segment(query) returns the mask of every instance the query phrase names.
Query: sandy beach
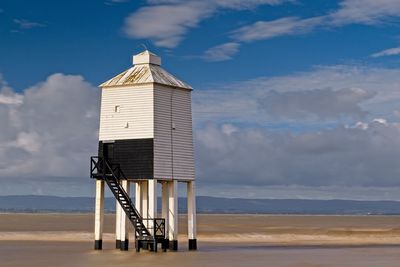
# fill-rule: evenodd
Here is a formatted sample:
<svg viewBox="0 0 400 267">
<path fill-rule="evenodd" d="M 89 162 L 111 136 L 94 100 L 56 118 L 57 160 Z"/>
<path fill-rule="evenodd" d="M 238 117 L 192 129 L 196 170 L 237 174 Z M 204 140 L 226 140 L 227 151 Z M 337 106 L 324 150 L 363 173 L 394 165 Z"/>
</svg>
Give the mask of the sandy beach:
<svg viewBox="0 0 400 267">
<path fill-rule="evenodd" d="M 195 252 L 187 251 L 185 216 L 180 217 L 179 228 L 179 252 L 156 253 L 142 252 L 136 253 L 132 246 L 128 252 L 122 252 L 114 249 L 114 230 L 115 224 L 113 215 L 106 215 L 105 220 L 104 250 L 100 251 L 93 251 L 93 214 L 0 214 L 0 266 L 148 266 L 159 264 L 166 266 L 366 266 L 399 266 L 400 258 L 400 216 L 288 216 L 266 215 L 198 215 L 198 230 L 199 250 Z"/>
</svg>

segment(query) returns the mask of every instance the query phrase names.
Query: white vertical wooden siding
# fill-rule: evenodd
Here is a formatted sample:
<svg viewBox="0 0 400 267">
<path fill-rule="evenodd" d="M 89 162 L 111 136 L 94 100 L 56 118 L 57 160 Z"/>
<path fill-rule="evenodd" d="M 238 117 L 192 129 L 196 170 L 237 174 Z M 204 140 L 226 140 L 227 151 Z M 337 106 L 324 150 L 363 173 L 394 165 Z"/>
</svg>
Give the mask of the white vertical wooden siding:
<svg viewBox="0 0 400 267">
<path fill-rule="evenodd" d="M 193 147 L 192 126 L 191 101 L 191 91 L 179 89 L 174 89 L 166 87 L 156 86 L 154 90 L 154 177 L 158 179 L 180 179 L 187 180 L 195 178 L 194 167 Z M 174 124 L 175 129 L 171 129 Z"/>
<path fill-rule="evenodd" d="M 172 162 L 171 131 L 172 131 L 171 124 L 172 126 L 171 117 L 172 116 L 171 109 L 171 96 L 173 89 L 165 87 L 161 87 L 156 86 L 154 89 L 154 178 L 161 179 L 172 179 Z"/>
<path fill-rule="evenodd" d="M 172 122 L 176 128 L 172 130 L 173 142 L 173 175 L 175 179 L 195 179 L 193 148 L 192 120 L 191 101 L 191 91 L 178 89 L 173 91 L 172 104 Z"/>
<path fill-rule="evenodd" d="M 145 138 L 154 138 L 153 117 L 153 85 L 146 85 L 148 86 L 136 87 L 119 87 L 102 89 L 100 120 L 99 141 L 109 140 L 138 139 Z M 120 106 L 120 112 L 115 112 L 115 106 Z M 126 128 L 126 123 L 128 123 L 128 127 Z"/>
</svg>

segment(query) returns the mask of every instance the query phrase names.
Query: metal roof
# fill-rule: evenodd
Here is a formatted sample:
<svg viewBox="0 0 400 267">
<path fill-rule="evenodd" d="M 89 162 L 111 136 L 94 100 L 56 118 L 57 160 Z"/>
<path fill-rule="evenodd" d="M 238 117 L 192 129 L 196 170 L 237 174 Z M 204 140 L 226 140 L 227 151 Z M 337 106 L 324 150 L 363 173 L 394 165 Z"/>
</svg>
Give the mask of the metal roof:
<svg viewBox="0 0 400 267">
<path fill-rule="evenodd" d="M 147 51 L 147 50 L 133 57 L 134 61 L 139 62 L 137 61 L 138 57 L 142 63 L 137 64 L 100 85 L 101 88 L 121 86 L 137 85 L 149 83 L 155 83 L 163 85 L 168 86 L 187 89 L 192 90 L 193 88 L 191 86 L 180 80 L 162 68 L 157 64 L 153 64 L 151 59 L 147 62 L 143 63 L 143 61 L 147 59 L 140 58 L 145 55 L 148 56 L 150 55 L 158 58 L 159 63 L 160 61 L 158 57 L 152 53 Z"/>
</svg>

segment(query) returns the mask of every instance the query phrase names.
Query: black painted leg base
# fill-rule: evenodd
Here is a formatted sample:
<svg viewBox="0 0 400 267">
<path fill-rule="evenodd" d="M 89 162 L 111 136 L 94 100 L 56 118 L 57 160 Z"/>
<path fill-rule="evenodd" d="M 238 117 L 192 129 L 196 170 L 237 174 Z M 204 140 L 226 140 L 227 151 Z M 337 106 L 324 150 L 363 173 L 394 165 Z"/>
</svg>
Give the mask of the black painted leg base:
<svg viewBox="0 0 400 267">
<path fill-rule="evenodd" d="M 121 247 L 121 241 L 120 240 L 116 240 L 116 249 L 120 249 Z"/>
<path fill-rule="evenodd" d="M 102 250 L 102 240 L 95 240 L 95 242 L 94 249 L 97 250 Z"/>
<path fill-rule="evenodd" d="M 197 239 L 189 239 L 188 242 L 189 250 L 197 250 Z"/>
<path fill-rule="evenodd" d="M 136 239 L 135 243 L 136 251 L 136 252 L 140 252 L 141 246 L 141 242 L 140 241 Z"/>
<path fill-rule="evenodd" d="M 129 245 L 129 241 L 128 239 L 124 241 L 120 241 L 120 250 L 123 251 L 128 251 Z"/>
<path fill-rule="evenodd" d="M 178 249 L 178 242 L 177 240 L 173 240 L 169 242 L 169 249 L 173 251 L 177 251 Z"/>
<path fill-rule="evenodd" d="M 168 249 L 169 249 L 169 239 L 164 239 L 162 243 L 162 248 L 164 252 Z"/>
</svg>

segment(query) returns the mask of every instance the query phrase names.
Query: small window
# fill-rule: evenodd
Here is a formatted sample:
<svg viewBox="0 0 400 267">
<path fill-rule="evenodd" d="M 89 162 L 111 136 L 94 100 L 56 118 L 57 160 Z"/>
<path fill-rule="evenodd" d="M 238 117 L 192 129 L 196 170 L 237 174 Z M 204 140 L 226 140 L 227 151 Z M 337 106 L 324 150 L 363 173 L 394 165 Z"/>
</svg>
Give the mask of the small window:
<svg viewBox="0 0 400 267">
<path fill-rule="evenodd" d="M 114 112 L 117 113 L 121 112 L 120 111 L 120 106 L 118 105 L 117 104 L 114 108 Z"/>
</svg>

